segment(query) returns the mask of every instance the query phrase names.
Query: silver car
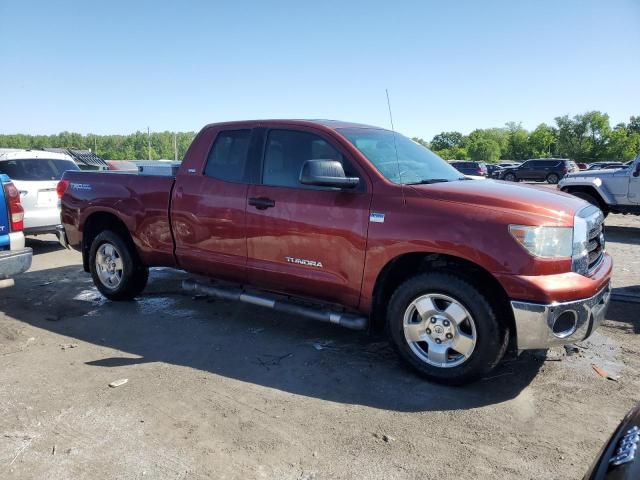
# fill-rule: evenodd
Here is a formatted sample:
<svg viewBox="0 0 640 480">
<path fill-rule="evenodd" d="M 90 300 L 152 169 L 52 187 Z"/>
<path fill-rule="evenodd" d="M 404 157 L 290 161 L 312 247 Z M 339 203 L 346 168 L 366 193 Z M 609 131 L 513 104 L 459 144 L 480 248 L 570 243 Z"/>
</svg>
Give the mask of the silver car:
<svg viewBox="0 0 640 480">
<path fill-rule="evenodd" d="M 61 222 L 56 187 L 64 172 L 68 170 L 79 170 L 79 168 L 70 156 L 65 154 L 33 150 L 23 150 L 4 153 L 0 153 L 0 172 L 9 176 L 13 183 L 20 192 L 22 205 L 24 209 L 24 235 L 30 235 L 46 233 L 58 233 Z"/>
</svg>

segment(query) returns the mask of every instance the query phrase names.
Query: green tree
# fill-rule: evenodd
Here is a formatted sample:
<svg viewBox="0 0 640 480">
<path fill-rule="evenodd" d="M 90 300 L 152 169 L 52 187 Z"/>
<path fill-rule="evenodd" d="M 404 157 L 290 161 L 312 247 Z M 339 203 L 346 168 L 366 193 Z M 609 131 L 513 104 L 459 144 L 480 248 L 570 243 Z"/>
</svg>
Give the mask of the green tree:
<svg viewBox="0 0 640 480">
<path fill-rule="evenodd" d="M 630 130 L 623 124 L 618 124 L 611 132 L 609 136 L 609 140 L 606 153 L 607 158 L 623 161 L 630 160 L 636 157 L 640 151 L 640 133 Z"/>
<path fill-rule="evenodd" d="M 532 157 L 529 147 L 529 134 L 521 125 L 521 123 L 509 122 L 506 125 L 508 133 L 507 148 L 503 155 L 505 158 L 517 160 L 524 160 Z"/>
<path fill-rule="evenodd" d="M 528 140 L 528 149 L 532 157 L 538 158 L 552 155 L 552 146 L 554 146 L 557 141 L 555 130 L 544 123 L 542 123 L 532 132 L 530 134 Z"/>
<path fill-rule="evenodd" d="M 475 161 L 492 162 L 499 160 L 501 151 L 500 146 L 496 140 L 489 138 L 477 137 L 470 140 L 468 151 L 471 159 Z"/>
<path fill-rule="evenodd" d="M 464 138 L 461 132 L 451 131 L 453 132 L 442 132 L 434 136 L 431 142 L 431 148 L 436 151 L 453 148 L 454 147 L 462 147 Z"/>
</svg>

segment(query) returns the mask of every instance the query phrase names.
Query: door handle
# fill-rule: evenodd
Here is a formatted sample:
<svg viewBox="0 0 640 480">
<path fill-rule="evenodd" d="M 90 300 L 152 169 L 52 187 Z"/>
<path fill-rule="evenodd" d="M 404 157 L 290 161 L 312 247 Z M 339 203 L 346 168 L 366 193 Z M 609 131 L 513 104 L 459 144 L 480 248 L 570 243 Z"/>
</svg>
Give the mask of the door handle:
<svg viewBox="0 0 640 480">
<path fill-rule="evenodd" d="M 275 206 L 275 201 L 271 199 L 263 197 L 253 197 L 248 200 L 249 205 L 256 207 L 259 210 L 265 210 Z"/>
</svg>

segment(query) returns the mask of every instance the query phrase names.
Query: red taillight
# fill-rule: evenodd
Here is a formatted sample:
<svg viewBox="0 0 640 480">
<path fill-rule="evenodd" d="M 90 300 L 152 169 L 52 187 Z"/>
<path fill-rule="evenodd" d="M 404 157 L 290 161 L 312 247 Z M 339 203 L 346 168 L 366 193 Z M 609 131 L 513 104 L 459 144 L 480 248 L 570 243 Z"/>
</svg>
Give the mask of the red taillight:
<svg viewBox="0 0 640 480">
<path fill-rule="evenodd" d="M 20 197 L 20 193 L 13 183 L 9 182 L 4 184 L 4 190 L 9 210 L 11 231 L 22 231 L 24 227 L 24 210 L 21 204 Z"/>
<path fill-rule="evenodd" d="M 71 183 L 67 180 L 60 180 L 56 187 L 56 191 L 58 196 L 58 198 L 63 198 L 62 197 L 68 188 L 70 184 Z"/>
</svg>

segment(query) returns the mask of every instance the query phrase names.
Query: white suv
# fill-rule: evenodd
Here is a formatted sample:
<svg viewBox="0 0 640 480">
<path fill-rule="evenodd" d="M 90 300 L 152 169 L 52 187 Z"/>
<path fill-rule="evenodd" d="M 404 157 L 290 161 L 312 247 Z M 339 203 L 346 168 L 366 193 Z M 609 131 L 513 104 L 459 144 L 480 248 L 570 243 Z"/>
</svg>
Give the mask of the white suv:
<svg viewBox="0 0 640 480">
<path fill-rule="evenodd" d="M 79 168 L 70 156 L 66 154 L 34 150 L 21 150 L 12 152 L 0 153 L 0 172 L 9 176 L 13 183 L 20 192 L 22 205 L 24 209 L 24 234 L 58 233 L 61 222 L 56 187 L 64 172 L 68 170 L 79 170 Z"/>
</svg>

